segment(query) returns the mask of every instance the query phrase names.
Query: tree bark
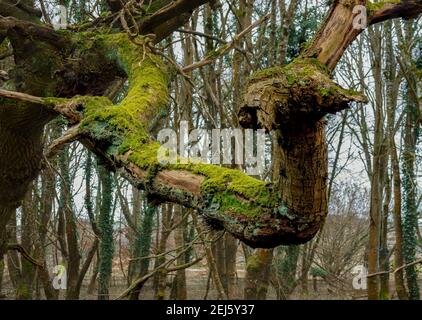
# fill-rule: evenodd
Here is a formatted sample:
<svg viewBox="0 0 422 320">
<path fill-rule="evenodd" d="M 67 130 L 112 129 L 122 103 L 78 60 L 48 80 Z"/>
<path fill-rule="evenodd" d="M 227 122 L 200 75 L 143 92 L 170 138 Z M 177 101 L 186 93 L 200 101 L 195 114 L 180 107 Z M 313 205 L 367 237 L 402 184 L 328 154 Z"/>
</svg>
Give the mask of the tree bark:
<svg viewBox="0 0 422 320">
<path fill-rule="evenodd" d="M 18 65 L 17 71 L 25 81 L 15 81 L 17 90 L 40 96 L 56 96 L 69 97 L 79 94 L 85 97 L 67 100 L 43 99 L 50 108 L 41 108 L 33 103 L 25 103 L 19 115 L 11 98 L 1 98 L 0 151 L 3 155 L 0 160 L 0 190 L 14 190 L 13 194 L 0 191 L 0 204 L 5 207 L 17 207 L 24 195 L 28 185 L 38 173 L 42 156 L 40 137 L 43 126 L 51 119 L 53 109 L 62 113 L 73 123 L 82 120 L 82 142 L 105 160 L 110 168 L 125 173 L 136 186 L 148 189 L 150 194 L 164 201 L 171 201 L 197 209 L 214 225 L 225 228 L 236 237 L 252 246 L 271 247 L 282 244 L 298 244 L 311 240 L 320 227 L 327 213 L 326 186 L 326 148 L 322 117 L 327 113 L 345 109 L 351 100 L 364 101 L 362 97 L 340 88 L 329 80 L 329 76 L 344 51 L 360 32 L 353 29 L 353 5 L 365 3 L 361 0 L 334 1 L 331 11 L 311 45 L 298 60 L 285 68 L 262 73 L 251 82 L 247 97 L 266 97 L 252 92 L 259 87 L 272 97 L 270 104 L 247 100 L 243 112 L 254 117 L 253 109 L 265 108 L 272 111 L 269 118 L 260 113 L 258 119 L 261 127 L 284 129 L 283 148 L 287 172 L 281 172 L 280 182 L 283 187 L 282 199 L 266 184 L 244 176 L 236 171 L 204 165 L 191 165 L 161 168 L 149 176 L 150 163 L 155 169 L 157 163 L 148 158 L 152 153 L 155 157 L 158 146 L 147 139 L 137 143 L 148 135 L 145 130 L 155 117 L 157 111 L 166 105 L 167 74 L 158 58 L 151 53 L 137 54 L 139 48 L 120 35 L 105 36 L 100 39 L 82 39 L 92 41 L 92 49 L 83 52 L 95 53 L 98 59 L 86 59 L 81 53 L 79 61 L 64 70 L 60 59 L 45 59 L 49 57 L 67 56 L 71 45 L 78 52 L 78 40 L 38 25 L 22 29 L 22 23 L 8 18 L 1 18 L 0 29 L 11 40 Z M 156 40 L 172 31 L 175 25 L 174 20 L 207 1 L 190 1 L 178 0 L 160 8 L 140 24 L 143 31 L 156 33 Z M 420 14 L 422 10 L 419 0 L 387 3 L 370 11 L 369 24 L 397 17 L 409 18 Z M 120 110 L 130 110 L 126 116 L 118 112 L 110 101 L 87 96 L 102 95 L 117 74 L 129 76 L 130 88 L 127 96 L 120 105 Z M 319 168 L 315 173 L 298 171 L 297 162 Z M 52 63 L 44 70 L 34 74 L 27 70 L 40 70 L 39 60 Z M 69 71 L 77 75 L 72 83 L 64 82 Z M 30 31 L 35 41 L 21 41 Z M 91 81 L 81 83 L 77 76 L 87 76 Z M 130 101 L 144 101 L 141 107 L 135 107 Z M 254 119 L 247 119 L 243 122 L 254 127 Z M 238 203 L 234 207 L 226 205 L 234 200 Z M 114 50 L 114 59 L 110 59 L 109 50 Z M 313 160 L 312 165 L 305 159 L 305 154 Z M 300 81 L 309 82 L 309 86 L 302 86 Z M 130 128 L 124 126 L 129 123 L 136 123 Z M 133 89 L 143 87 L 144 93 Z M 0 234 L 4 233 L 4 227 L 0 226 Z M 298 177 L 291 176 L 296 172 L 300 173 Z M 305 147 L 301 151 L 296 144 Z M 315 65 L 314 57 L 320 62 Z M 152 40 L 148 37 L 144 43 Z M 102 64 L 93 64 L 97 60 Z"/>
<path fill-rule="evenodd" d="M 402 204 L 401 183 L 399 163 L 397 154 L 397 150 L 394 142 L 392 139 L 392 144 L 391 153 L 393 173 L 394 199 L 393 216 L 395 235 L 396 242 L 395 244 L 394 263 L 396 268 L 404 265 L 403 248 L 403 236 L 402 219 L 401 212 Z M 408 296 L 404 282 L 404 278 L 403 269 L 402 269 L 394 273 L 395 284 L 397 295 L 400 300 L 408 300 Z"/>
<path fill-rule="evenodd" d="M 99 259 L 98 291 L 98 300 L 109 300 L 109 289 L 111 284 L 112 266 L 114 250 L 113 235 L 113 212 L 112 208 L 113 190 L 113 186 L 112 177 L 108 170 L 100 165 L 99 169 L 99 173 L 102 189 L 101 205 L 98 223 L 100 234 Z"/>
<path fill-rule="evenodd" d="M 249 257 L 247 263 L 247 271 L 245 280 L 244 297 L 247 300 L 262 300 L 266 299 L 268 288 L 271 269 L 271 264 L 273 257 L 273 249 L 257 249 L 256 252 Z"/>
</svg>

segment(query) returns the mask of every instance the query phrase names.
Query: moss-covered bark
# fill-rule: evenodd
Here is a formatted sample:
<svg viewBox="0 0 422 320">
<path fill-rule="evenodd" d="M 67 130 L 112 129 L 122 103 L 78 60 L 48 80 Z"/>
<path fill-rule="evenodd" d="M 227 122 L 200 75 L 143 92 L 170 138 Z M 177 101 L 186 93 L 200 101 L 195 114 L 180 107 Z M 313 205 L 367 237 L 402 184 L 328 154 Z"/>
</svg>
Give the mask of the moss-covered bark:
<svg viewBox="0 0 422 320">
<path fill-rule="evenodd" d="M 416 148 L 420 130 L 417 124 L 417 107 L 408 91 L 407 99 L 406 114 L 406 122 L 404 132 L 404 148 L 402 164 L 403 180 L 402 179 L 403 191 L 403 251 L 406 264 L 410 264 L 416 260 L 416 252 L 418 241 L 417 237 L 419 225 L 418 222 L 418 214 L 416 202 L 416 187 L 415 160 Z M 406 278 L 409 295 L 410 300 L 420 300 L 420 293 L 418 281 L 418 272 L 415 266 L 411 266 L 405 269 Z"/>
<path fill-rule="evenodd" d="M 284 149 L 277 187 L 250 177 L 239 171 L 201 163 L 183 163 L 163 165 L 158 162 L 157 153 L 160 147 L 149 135 L 150 126 L 167 103 L 169 74 L 171 73 L 160 59 L 147 48 L 148 38 L 139 37 L 132 42 L 125 34 L 95 35 L 87 33 L 73 40 L 75 49 L 92 48 L 104 55 L 104 63 L 116 65 L 128 77 L 129 85 L 126 97 L 116 106 L 106 98 L 87 95 L 70 99 L 44 98 L 45 105 L 61 105 L 60 111 L 73 121 L 81 118 L 80 127 L 83 142 L 107 162 L 111 169 L 123 172 L 135 185 L 148 191 L 149 196 L 165 201 L 172 201 L 197 209 L 213 226 L 224 228 L 235 236 L 253 247 L 271 247 L 282 244 L 295 244 L 307 242 L 317 233 L 327 214 L 326 187 L 327 156 L 323 121 L 319 119 L 328 112 L 334 112 L 346 107 L 351 99 L 363 99 L 360 95 L 344 90 L 331 81 L 327 69 L 314 59 L 299 59 L 282 69 L 266 70 L 254 76 L 250 81 L 246 98 L 246 111 L 256 108 L 257 113 L 268 114 L 272 118 L 257 116 L 258 125 L 269 130 L 281 129 L 283 133 L 279 143 Z M 302 124 L 296 120 L 307 119 Z"/>
<path fill-rule="evenodd" d="M 144 37 L 136 40 L 142 45 L 136 45 L 123 34 L 94 36 L 88 33 L 84 38 L 79 37 L 77 47 L 88 47 L 103 51 L 107 61 L 115 64 L 128 76 L 129 88 L 126 96 L 119 105 L 114 105 L 106 97 L 83 96 L 70 99 L 58 98 L 44 98 L 44 103 L 50 105 L 54 104 L 64 106 L 60 109 L 70 119 L 82 118 L 80 127 L 83 142 L 107 162 L 111 169 L 122 171 L 139 187 L 147 190 L 150 196 L 169 201 L 173 201 L 198 209 L 210 223 L 226 229 L 234 235 L 252 246 L 270 247 L 280 244 L 302 243 L 312 238 L 326 214 L 323 209 L 320 218 L 290 208 L 286 205 L 281 194 L 273 191 L 273 185 L 252 178 L 239 171 L 201 163 L 176 164 L 162 165 L 158 162 L 157 153 L 160 146 L 149 137 L 150 124 L 167 104 L 169 73 L 162 61 L 143 45 L 147 41 Z"/>
<path fill-rule="evenodd" d="M 99 165 L 99 177 L 101 185 L 101 204 L 98 222 L 98 225 L 100 233 L 99 260 L 98 291 L 98 300 L 109 300 L 109 290 L 112 271 L 112 264 L 114 252 L 113 223 L 112 205 L 113 183 L 111 173 L 105 168 Z"/>
<path fill-rule="evenodd" d="M 352 31 L 353 5 L 366 2 L 362 0 L 335 1 L 329 15 L 314 40 L 299 60 L 284 68 L 261 73 L 251 80 L 250 93 L 258 99 L 247 100 L 245 111 L 251 116 L 245 121 L 269 128 L 284 130 L 282 137 L 283 155 L 287 165 L 280 170 L 280 183 L 282 192 L 274 192 L 273 186 L 249 177 L 237 171 L 204 164 L 159 165 L 156 157 L 159 146 L 149 136 L 150 125 L 167 102 L 168 71 L 160 59 L 149 50 L 146 38 L 134 39 L 142 45 L 137 46 L 123 34 L 101 35 L 86 33 L 72 34 L 68 32 L 56 33 L 50 29 L 36 26 L 25 28 L 9 19 L 0 19 L 0 41 L 6 36 L 11 39 L 22 61 L 21 76 L 29 75 L 16 89 L 45 97 L 49 95 L 62 98 L 44 98 L 44 104 L 56 106 L 55 110 L 67 117 L 73 123 L 81 122 L 82 142 L 106 161 L 110 169 L 121 171 L 138 187 L 146 189 L 151 196 L 196 208 L 213 224 L 224 228 L 240 239 L 253 246 L 267 247 L 276 245 L 306 242 L 315 235 L 326 215 L 326 148 L 322 118 L 325 113 L 338 111 L 346 106 L 348 101 L 363 98 L 333 84 L 322 64 L 332 71 L 348 44 L 352 42 L 359 32 Z M 10 175 L 0 175 L 0 186 L 9 186 L 12 181 L 21 190 L 38 174 L 41 157 L 39 137 L 44 124 L 49 121 L 50 112 L 41 112 L 33 104 L 27 116 L 17 116 L 17 125 L 5 132 L 1 131 L 0 136 L 12 135 L 11 143 L 0 145 L 0 151 L 8 155 L 0 165 L 1 172 L 19 172 L 24 176 L 19 180 Z M 152 30 L 156 34 L 167 34 L 161 30 L 167 20 L 172 20 L 207 1 L 179 1 L 147 17 L 141 24 L 143 30 Z M 409 9 L 413 10 L 412 16 L 422 11 L 419 1 L 413 0 L 394 5 L 390 3 L 372 12 L 370 24 L 399 16 L 409 17 Z M 114 105 L 106 98 L 100 97 L 116 75 L 126 74 L 130 82 L 126 98 L 118 105 Z M 0 191 L 0 206 L 16 206 L 24 195 L 16 192 L 13 199 L 3 199 Z M 9 108 L 1 109 L 1 119 L 8 119 L 5 109 L 13 115 L 19 114 L 10 99 L 4 102 Z M 30 59 L 24 52 L 33 52 L 34 39 L 40 42 L 37 53 L 44 60 Z M 75 52 L 80 63 L 64 65 Z M 16 156 L 8 148 L 22 149 L 22 154 Z M 268 118 L 259 109 L 264 106 L 271 113 Z M 32 88 L 24 87 L 30 82 L 35 83 Z M 86 77 L 92 84 L 81 82 Z M 26 31 L 33 32 L 26 40 Z M 34 115 L 40 116 L 39 121 L 34 121 Z M 28 138 L 27 132 L 36 132 Z M 309 168 L 302 173 L 301 166 Z M 68 98 L 79 94 L 84 96 Z M 28 166 L 24 159 L 30 159 Z M 93 61 L 91 65 L 83 61 Z M 269 96 L 272 101 L 264 101 Z"/>
</svg>

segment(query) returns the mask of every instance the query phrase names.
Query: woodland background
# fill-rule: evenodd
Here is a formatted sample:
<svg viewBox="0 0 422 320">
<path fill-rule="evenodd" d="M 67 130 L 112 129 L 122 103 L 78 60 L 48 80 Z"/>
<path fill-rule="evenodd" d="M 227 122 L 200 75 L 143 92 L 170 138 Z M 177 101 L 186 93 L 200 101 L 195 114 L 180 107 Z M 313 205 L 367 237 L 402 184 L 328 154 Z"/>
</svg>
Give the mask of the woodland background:
<svg viewBox="0 0 422 320">
<path fill-rule="evenodd" d="M 20 243 L 28 255 L 45 267 L 40 269 L 13 249 L 0 262 L 0 296 L 5 299 L 113 299 L 119 297 L 135 279 L 144 278 L 145 284 L 137 294 L 142 299 L 365 299 L 366 291 L 353 288 L 354 267 L 366 265 L 369 258 L 377 259 L 376 279 L 379 299 L 420 299 L 421 263 L 422 244 L 421 229 L 422 198 L 421 179 L 422 165 L 421 130 L 422 23 L 421 18 L 407 21 L 394 20 L 369 27 L 349 48 L 336 69 L 335 79 L 345 87 L 364 92 L 369 99 L 368 105 L 355 103 L 352 108 L 328 117 L 329 167 L 329 216 L 323 228 L 313 240 L 303 245 L 254 250 L 222 231 L 217 231 L 203 223 L 193 210 L 171 203 L 156 205 L 148 202 L 144 193 L 131 186 L 125 179 L 109 172 L 97 158 L 76 141 L 52 159 L 33 183 L 23 202 L 8 225 L 9 243 Z M 327 12 L 329 1 L 307 0 L 219 0 L 196 9 L 188 23 L 157 45 L 168 60 L 180 66 L 191 66 L 223 46 L 229 46 L 207 65 L 193 69 L 185 68 L 184 76 L 176 75 L 171 84 L 171 100 L 164 127 L 177 130 L 181 120 L 189 122 L 191 128 L 240 128 L 238 114 L 246 81 L 257 70 L 290 62 L 311 39 Z M 109 10 L 104 0 L 37 0 L 36 6 L 42 9 L 44 22 L 57 20 L 57 5 L 65 5 L 72 28 L 105 14 Z M 47 145 L 65 131 L 66 121 L 59 118 L 47 125 L 43 138 Z M 67 290 L 54 290 L 53 285 L 53 267 L 61 264 L 67 268 Z M 9 71 L 14 63 L 8 44 L 4 42 L 0 48 L 0 70 Z M 266 173 L 259 179 L 271 180 L 271 137 L 267 139 Z M 261 21 L 249 32 L 235 37 L 256 21 Z M 380 213 L 377 219 L 369 219 L 370 210 Z M 121 92 L 114 100 L 123 99 Z"/>
</svg>

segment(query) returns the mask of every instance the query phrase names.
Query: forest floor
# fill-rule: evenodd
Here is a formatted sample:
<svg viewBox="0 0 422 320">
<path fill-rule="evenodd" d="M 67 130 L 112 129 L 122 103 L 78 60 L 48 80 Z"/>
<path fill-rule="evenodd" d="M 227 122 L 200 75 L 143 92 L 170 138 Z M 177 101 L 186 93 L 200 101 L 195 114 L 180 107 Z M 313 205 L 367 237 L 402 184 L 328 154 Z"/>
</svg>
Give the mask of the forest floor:
<svg viewBox="0 0 422 320">
<path fill-rule="evenodd" d="M 340 287 L 319 279 L 317 282 L 317 291 L 313 289 L 314 284 L 313 280 L 308 280 L 308 291 L 306 294 L 299 285 L 290 296 L 290 299 L 297 300 L 353 300 L 366 299 L 366 292 L 362 290 L 354 290 L 347 286 Z M 208 273 L 206 269 L 187 269 L 187 291 L 188 299 L 197 300 L 207 299 L 212 300 L 217 298 L 217 293 L 211 284 L 207 294 Z M 120 275 L 115 275 L 112 279 L 110 290 L 110 299 L 116 299 L 127 287 L 125 283 L 125 279 Z M 154 299 L 154 291 L 152 285 L 152 281 L 148 281 L 145 286 L 140 297 L 143 300 L 150 300 Z M 2 294 L 6 296 L 1 299 L 14 299 L 14 292 L 11 284 L 7 277 L 4 280 Z M 244 270 L 239 270 L 237 282 L 237 299 L 241 299 L 243 295 L 244 279 Z M 97 300 L 97 295 L 96 290 L 92 293 L 87 293 L 87 284 L 84 284 L 81 294 L 81 300 Z M 267 296 L 267 300 L 277 300 L 276 292 L 272 286 L 269 286 L 269 290 Z M 390 292 L 394 293 L 394 282 L 390 281 Z M 170 280 L 167 290 L 167 297 L 170 297 Z M 418 281 L 422 289 L 422 278 Z M 394 294 L 393 299 L 397 298 Z"/>
</svg>

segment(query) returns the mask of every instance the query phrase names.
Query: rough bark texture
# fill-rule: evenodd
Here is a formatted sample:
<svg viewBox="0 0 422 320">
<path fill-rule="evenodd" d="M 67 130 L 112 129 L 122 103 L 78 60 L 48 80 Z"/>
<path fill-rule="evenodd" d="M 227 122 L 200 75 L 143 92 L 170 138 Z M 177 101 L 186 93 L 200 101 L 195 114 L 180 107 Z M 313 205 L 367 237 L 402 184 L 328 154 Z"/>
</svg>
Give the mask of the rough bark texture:
<svg viewBox="0 0 422 320">
<path fill-rule="evenodd" d="M 113 184 L 111 175 L 107 170 L 107 169 L 100 166 L 99 171 L 102 190 L 101 199 L 101 204 L 98 222 L 98 226 L 100 231 L 99 264 L 98 287 L 98 300 L 109 300 L 109 290 L 112 273 L 112 264 L 114 251 L 113 224 L 112 196 L 113 192 Z"/>
<path fill-rule="evenodd" d="M 271 263 L 273 256 L 273 249 L 258 249 L 255 254 L 250 256 L 246 267 L 248 272 L 245 281 L 244 298 L 247 300 L 253 299 L 260 300 L 264 300 L 267 294 L 269 282 L 269 276 L 271 269 Z"/>
<path fill-rule="evenodd" d="M 351 100 L 364 101 L 361 96 L 340 88 L 329 80 L 329 72 L 333 69 L 344 50 L 357 35 L 351 26 L 353 5 L 363 1 L 334 1 L 333 8 L 317 36 L 303 56 L 285 68 L 262 72 L 251 81 L 243 111 L 246 125 L 281 130 L 285 168 L 280 171 L 281 195 L 270 185 L 246 176 L 239 171 L 201 164 L 183 164 L 159 166 L 156 157 L 159 146 L 147 135 L 152 124 L 157 123 L 157 115 L 167 102 L 168 71 L 158 57 L 148 50 L 148 43 L 170 33 L 178 23 L 178 19 L 206 1 L 178 1 L 166 2 L 140 24 L 143 30 L 155 33 L 155 37 L 135 39 L 142 47 L 136 46 L 124 34 L 104 35 L 89 33 L 75 35 L 60 33 L 33 23 L 38 20 L 15 6 L 10 14 L 0 6 L 0 14 L 11 15 L 24 21 L 11 18 L 0 18 L 0 33 L 2 38 L 8 37 L 14 49 L 16 66 L 15 90 L 43 97 L 71 97 L 79 94 L 84 96 L 71 99 L 46 98 L 41 101 L 44 107 L 27 102 L 18 102 L 10 97 L 0 99 L 0 152 L 0 193 L 1 221 L 8 221 L 8 211 L 18 206 L 29 184 L 39 172 L 42 155 L 40 136 L 43 126 L 52 118 L 52 110 L 65 116 L 73 124 L 80 123 L 80 140 L 105 161 L 110 169 L 123 172 L 138 187 L 146 189 L 150 196 L 165 201 L 172 201 L 196 209 L 214 226 L 223 228 L 253 247 L 271 247 L 279 245 L 304 243 L 313 237 L 327 214 L 326 183 L 326 147 L 322 117 L 326 114 L 344 109 Z M 408 18 L 422 12 L 420 1 L 406 1 L 399 3 L 385 3 L 371 10 L 371 24 L 399 16 Z M 108 99 L 93 97 L 103 94 L 117 76 L 128 76 L 130 84 L 126 98 L 118 105 L 113 105 Z M 0 225 L 0 241 L 4 243 L 4 225 Z M 65 63 L 67 57 L 77 58 L 71 63 Z M 261 112 L 262 108 L 270 112 L 268 116 Z"/>
</svg>

